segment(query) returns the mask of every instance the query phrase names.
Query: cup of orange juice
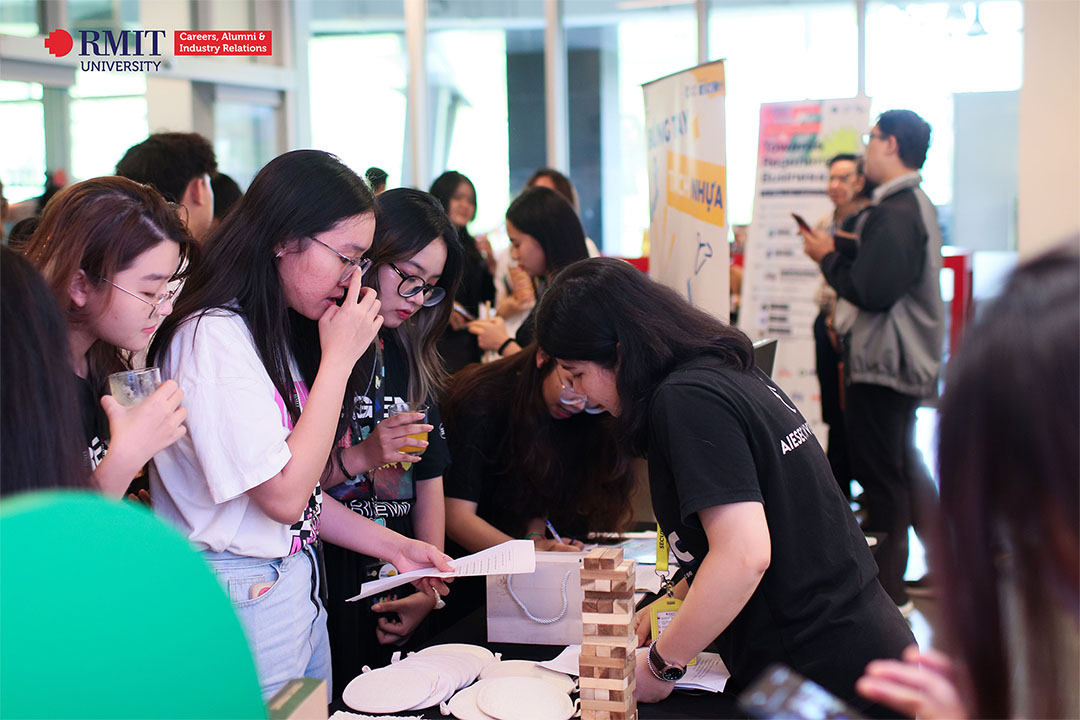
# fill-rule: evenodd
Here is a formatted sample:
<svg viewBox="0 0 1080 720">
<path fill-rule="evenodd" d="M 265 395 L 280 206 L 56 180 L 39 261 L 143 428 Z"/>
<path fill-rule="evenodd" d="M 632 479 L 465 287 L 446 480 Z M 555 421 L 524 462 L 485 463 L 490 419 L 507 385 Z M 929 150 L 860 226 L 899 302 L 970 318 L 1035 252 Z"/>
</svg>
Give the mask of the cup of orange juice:
<svg viewBox="0 0 1080 720">
<path fill-rule="evenodd" d="M 412 424 L 426 424 L 428 415 L 428 405 L 421 403 L 413 403 L 399 402 L 389 407 L 388 412 L 390 418 L 400 414 L 409 413 L 419 413 L 423 415 L 422 419 L 413 422 Z M 409 445 L 401 448 L 401 452 L 414 455 L 420 455 L 426 450 L 426 446 L 420 447 Z M 427 431 L 408 435 L 408 437 L 419 440 L 426 441 L 428 437 Z"/>
</svg>

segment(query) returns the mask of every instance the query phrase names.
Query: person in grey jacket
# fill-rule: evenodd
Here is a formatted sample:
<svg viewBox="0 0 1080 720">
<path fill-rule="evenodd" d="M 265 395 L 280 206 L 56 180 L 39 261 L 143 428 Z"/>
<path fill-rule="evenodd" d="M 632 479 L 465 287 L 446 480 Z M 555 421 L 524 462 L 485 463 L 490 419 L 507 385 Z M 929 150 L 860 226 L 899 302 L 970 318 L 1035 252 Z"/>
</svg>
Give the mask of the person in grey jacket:
<svg viewBox="0 0 1080 720">
<path fill-rule="evenodd" d="M 865 490 L 862 501 L 867 513 L 864 531 L 885 534 L 876 553 L 880 582 L 904 612 L 911 608 L 903 578 L 908 558 L 908 528 L 913 520 L 915 489 L 931 483 L 914 443 L 915 410 L 923 399 L 936 396 L 944 327 L 944 310 L 939 281 L 942 241 L 934 206 L 919 187 L 930 136 L 930 125 L 909 109 L 883 112 L 866 141 L 866 176 L 877 184 L 870 207 L 855 226 L 855 253 L 837 252 L 835 238 L 821 232 L 803 232 L 805 253 L 819 263 L 826 280 L 839 294 L 834 325 L 845 346 L 846 373 L 845 408 L 852 472 Z"/>
</svg>

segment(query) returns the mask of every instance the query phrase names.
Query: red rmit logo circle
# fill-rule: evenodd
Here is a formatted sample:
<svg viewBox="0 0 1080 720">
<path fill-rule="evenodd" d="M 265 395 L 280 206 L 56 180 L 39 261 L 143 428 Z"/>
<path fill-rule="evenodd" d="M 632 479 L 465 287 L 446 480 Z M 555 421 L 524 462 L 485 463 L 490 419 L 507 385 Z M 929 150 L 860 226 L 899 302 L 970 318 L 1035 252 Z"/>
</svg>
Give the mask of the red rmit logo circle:
<svg viewBox="0 0 1080 720">
<path fill-rule="evenodd" d="M 70 34 L 66 31 L 62 29 L 55 29 L 44 39 L 44 47 L 53 55 L 57 57 L 62 57 L 67 55 L 73 49 L 73 40 Z"/>
</svg>

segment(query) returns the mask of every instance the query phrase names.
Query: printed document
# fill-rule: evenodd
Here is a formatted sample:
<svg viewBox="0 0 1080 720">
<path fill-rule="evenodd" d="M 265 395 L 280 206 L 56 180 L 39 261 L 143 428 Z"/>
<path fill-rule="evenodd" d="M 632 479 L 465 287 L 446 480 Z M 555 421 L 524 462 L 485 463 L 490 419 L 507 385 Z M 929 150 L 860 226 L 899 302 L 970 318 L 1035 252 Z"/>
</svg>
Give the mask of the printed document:
<svg viewBox="0 0 1080 720">
<path fill-rule="evenodd" d="M 433 567 L 418 569 L 363 583 L 360 594 L 347 600 L 351 602 L 372 596 L 423 577 L 444 577 L 504 575 L 535 572 L 535 544 L 530 540 L 512 540 L 464 557 L 452 560 L 448 563 L 455 569 L 451 572 L 440 571 Z"/>
</svg>

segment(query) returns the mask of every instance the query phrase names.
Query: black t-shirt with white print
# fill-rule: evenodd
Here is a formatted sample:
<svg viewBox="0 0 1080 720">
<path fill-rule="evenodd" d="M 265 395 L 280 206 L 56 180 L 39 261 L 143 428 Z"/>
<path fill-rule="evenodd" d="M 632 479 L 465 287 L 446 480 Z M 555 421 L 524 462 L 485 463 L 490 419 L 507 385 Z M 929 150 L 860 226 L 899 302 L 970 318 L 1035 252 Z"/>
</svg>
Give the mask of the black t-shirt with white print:
<svg viewBox="0 0 1080 720">
<path fill-rule="evenodd" d="M 109 434 L 108 418 L 100 404 L 98 396 L 87 380 L 76 375 L 81 422 L 87 447 L 85 459 L 89 468 L 92 472 L 103 459 L 108 446 Z"/>
<path fill-rule="evenodd" d="M 428 424 L 436 428 L 427 435 L 429 444 L 419 463 L 397 463 L 376 469 L 328 489 L 328 493 L 362 515 L 409 536 L 413 535 L 411 514 L 416 495 L 414 483 L 441 476 L 449 461 L 449 456 L 438 406 L 429 399 Z M 354 409 L 348 432 L 350 444 L 355 444 L 370 435 L 376 424 L 387 417 L 389 406 L 408 400 L 408 360 L 392 333 L 385 332 L 379 337 L 383 345 L 382 355 L 385 374 L 376 365 L 367 390 L 354 398 Z M 383 400 L 378 404 L 380 417 L 374 418 L 376 392 L 381 393 Z"/>
<path fill-rule="evenodd" d="M 877 569 L 866 541 L 831 474 L 830 465 L 810 427 L 790 399 L 758 368 L 742 371 L 722 367 L 716 358 L 703 356 L 679 366 L 659 384 L 650 404 L 648 461 L 652 501 L 657 518 L 683 568 L 692 579 L 710 546 L 697 513 L 710 507 L 741 502 L 762 502 L 770 536 L 771 562 L 754 594 L 716 642 L 737 688 L 751 681 L 772 661 L 784 662 L 846 699 L 855 699 L 853 685 L 870 658 L 895 657 L 913 640 L 909 628 L 876 579 Z"/>
</svg>

